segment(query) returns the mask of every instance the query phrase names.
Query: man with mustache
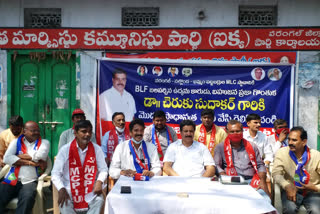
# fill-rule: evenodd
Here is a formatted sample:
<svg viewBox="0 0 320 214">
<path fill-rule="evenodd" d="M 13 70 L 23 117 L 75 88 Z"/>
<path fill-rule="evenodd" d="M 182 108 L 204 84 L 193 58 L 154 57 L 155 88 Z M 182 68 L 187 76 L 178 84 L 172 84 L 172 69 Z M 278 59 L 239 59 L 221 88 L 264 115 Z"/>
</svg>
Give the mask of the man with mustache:
<svg viewBox="0 0 320 214">
<path fill-rule="evenodd" d="M 304 205 L 308 213 L 320 214 L 320 152 L 309 148 L 307 145 L 307 133 L 304 128 L 298 126 L 291 129 L 288 136 L 288 147 L 283 147 L 279 149 L 275 157 L 272 175 L 276 183 L 277 183 L 282 187 L 281 196 L 283 209 L 283 213 L 297 213 L 301 205 Z"/>
<path fill-rule="evenodd" d="M 161 110 L 157 110 L 159 111 L 154 112 L 153 119 L 153 124 L 147 127 L 144 132 L 144 139 L 146 142 L 150 142 L 157 146 L 158 153 L 161 164 L 163 163 L 163 159 L 166 152 L 168 146 L 172 143 L 178 140 L 177 135 L 173 128 L 167 125 L 166 124 L 166 118 L 165 113 Z"/>
<path fill-rule="evenodd" d="M 277 119 L 273 124 L 275 133 L 274 134 L 267 137 L 268 143 L 270 146 L 272 150 L 273 158 L 278 150 L 282 147 L 284 147 L 288 146 L 288 139 L 287 139 L 289 132 L 288 126 L 286 121 L 282 119 Z"/>
<path fill-rule="evenodd" d="M 63 214 L 74 214 L 80 212 L 86 212 L 89 214 L 99 213 L 104 201 L 103 197 L 101 196 L 103 183 L 106 179 L 108 174 L 108 168 L 105 162 L 103 152 L 99 145 L 91 142 L 92 130 L 92 123 L 88 120 L 80 120 L 75 124 L 74 131 L 75 138 L 60 149 L 55 161 L 52 173 L 52 181 L 58 191 L 58 201 L 60 212 Z M 89 202 L 85 200 L 85 196 L 92 192 L 98 196 Z"/>
<path fill-rule="evenodd" d="M 214 156 L 214 150 L 216 146 L 220 143 L 224 141 L 227 135 L 225 131 L 221 128 L 215 125 L 214 122 L 214 111 L 210 109 L 206 109 L 201 112 L 201 118 L 202 124 L 196 126 L 196 128 L 194 136 L 194 140 L 204 144 L 209 150 L 212 156 L 213 158 Z"/>
<path fill-rule="evenodd" d="M 106 162 L 108 166 L 110 165 L 114 151 L 118 144 L 130 139 L 130 136 L 129 131 L 125 126 L 125 117 L 123 113 L 121 112 L 115 112 L 112 117 L 112 122 L 114 126 L 112 130 L 108 131 L 104 136 L 102 140 L 102 144 L 101 147 L 104 153 Z"/>
<path fill-rule="evenodd" d="M 131 139 L 124 142 L 118 145 L 115 150 L 110 167 L 110 176 L 114 179 L 118 179 L 122 175 L 129 177 L 144 176 L 152 177 L 155 175 L 161 175 L 160 163 L 156 146 L 143 140 L 143 136 L 145 127 L 144 122 L 140 119 L 134 119 L 129 125 Z"/>
<path fill-rule="evenodd" d="M 266 180 L 266 169 L 260 156 L 259 151 L 257 147 L 254 143 L 251 143 L 243 138 L 243 129 L 242 124 L 238 121 L 234 120 L 230 120 L 227 125 L 226 128 L 228 136 L 223 143 L 217 145 L 215 152 L 214 159 L 219 175 L 224 175 L 235 176 L 240 175 L 254 188 L 263 196 L 271 202 L 270 198 L 270 194 L 267 187 Z"/>
<path fill-rule="evenodd" d="M 195 123 L 191 120 L 183 120 L 180 124 L 180 131 L 182 139 L 175 142 L 169 145 L 166 152 L 164 159 L 164 172 L 169 176 L 205 177 L 210 177 L 214 176 L 215 172 L 215 165 L 212 157 L 207 147 L 201 143 L 194 141 Z"/>
<path fill-rule="evenodd" d="M 129 122 L 133 119 L 136 112 L 136 108 L 135 101 L 133 97 L 130 93 L 125 90 L 127 79 L 127 74 L 124 70 L 117 68 L 112 74 L 112 80 L 113 86 L 109 89 L 100 94 L 99 98 L 100 106 L 100 118 L 106 121 L 112 121 L 112 116 L 114 112 L 123 112 L 125 116 L 126 121 Z"/>
<path fill-rule="evenodd" d="M 41 139 L 39 125 L 31 120 L 25 123 L 23 130 L 23 134 L 18 138 L 11 142 L 4 156 L 4 163 L 9 164 L 11 168 L 0 185 L 0 213 L 3 213 L 6 206 L 13 198 L 18 197 L 18 206 L 15 213 L 21 213 L 26 214 L 31 213 L 35 200 L 38 182 L 38 178 L 45 169 L 50 145 L 49 141 L 45 139 Z"/>
</svg>

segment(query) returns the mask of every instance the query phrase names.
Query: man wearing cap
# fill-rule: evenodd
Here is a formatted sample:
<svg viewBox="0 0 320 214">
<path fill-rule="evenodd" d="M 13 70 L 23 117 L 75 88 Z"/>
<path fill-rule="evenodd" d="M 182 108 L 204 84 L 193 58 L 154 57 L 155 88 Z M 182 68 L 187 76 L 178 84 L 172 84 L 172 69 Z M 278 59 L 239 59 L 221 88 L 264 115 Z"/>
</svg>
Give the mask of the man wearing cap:
<svg viewBox="0 0 320 214">
<path fill-rule="evenodd" d="M 215 125 L 214 122 L 214 111 L 210 109 L 206 109 L 201 112 L 201 118 L 202 124 L 196 126 L 196 129 L 194 135 L 194 140 L 204 144 L 209 150 L 212 156 L 213 158 L 214 156 L 214 150 L 216 146 L 220 143 L 224 141 L 227 135 L 225 131 L 221 128 Z"/>
<path fill-rule="evenodd" d="M 108 131 L 103 137 L 101 147 L 104 153 L 106 162 L 108 166 L 110 165 L 114 151 L 118 144 L 130 139 L 130 136 L 129 129 L 125 127 L 125 117 L 123 113 L 121 112 L 115 112 L 112 117 L 112 122 L 114 126 L 112 130 Z"/>
<path fill-rule="evenodd" d="M 77 122 L 81 120 L 85 120 L 86 119 L 84 111 L 81 109 L 75 109 L 72 114 L 72 117 L 73 127 L 68 129 L 61 133 L 58 146 L 58 151 L 64 145 L 70 142 L 75 138 L 74 131 L 74 126 L 76 123 Z M 91 138 L 91 142 L 96 143 L 95 134 L 93 133 Z"/>
<path fill-rule="evenodd" d="M 166 117 L 164 112 L 160 110 L 154 112 L 153 119 L 153 124 L 147 127 L 146 128 L 144 132 L 144 141 L 148 142 L 152 142 L 153 144 L 157 146 L 158 153 L 160 161 L 162 162 L 166 151 L 168 146 L 172 143 L 178 140 L 177 135 L 173 128 L 167 125 L 166 124 Z"/>
</svg>

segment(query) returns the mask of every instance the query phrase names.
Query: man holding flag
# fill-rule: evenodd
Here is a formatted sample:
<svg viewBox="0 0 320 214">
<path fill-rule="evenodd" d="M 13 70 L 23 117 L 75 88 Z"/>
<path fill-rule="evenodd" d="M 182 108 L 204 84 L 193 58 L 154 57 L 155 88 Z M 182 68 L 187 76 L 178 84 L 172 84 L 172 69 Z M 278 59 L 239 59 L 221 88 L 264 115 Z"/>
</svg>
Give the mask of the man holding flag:
<svg viewBox="0 0 320 214">
<path fill-rule="evenodd" d="M 40 176 L 41 172 L 45 170 L 50 145 L 49 141 L 41 138 L 38 124 L 32 121 L 28 121 L 25 125 L 23 131 L 23 135 L 11 142 L 4 156 L 4 163 L 8 164 L 12 167 L 0 185 L 0 207 L 0 213 L 4 213 L 5 207 L 13 198 L 18 197 L 18 205 L 16 213 L 25 213 L 23 214 L 31 213 L 35 200 L 38 177 Z"/>
<path fill-rule="evenodd" d="M 309 148 L 307 145 L 307 132 L 301 127 L 293 127 L 290 131 L 288 138 L 288 142 L 289 146 L 280 148 L 275 156 L 274 167 L 272 171 L 272 175 L 276 183 L 280 185 L 284 191 L 281 192 L 282 203 L 283 209 L 283 213 L 297 213 L 301 205 L 304 205 L 308 213 L 320 213 L 320 152 Z"/>
<path fill-rule="evenodd" d="M 146 128 L 144 132 L 144 141 L 147 142 L 151 142 L 155 145 L 156 145 L 159 157 L 161 164 L 163 163 L 163 159 L 168 146 L 171 145 L 169 144 L 178 140 L 177 135 L 173 128 L 167 125 L 166 124 L 166 118 L 165 114 L 166 113 L 161 110 L 159 110 L 154 112 L 153 119 L 153 124 L 147 127 Z"/>
</svg>

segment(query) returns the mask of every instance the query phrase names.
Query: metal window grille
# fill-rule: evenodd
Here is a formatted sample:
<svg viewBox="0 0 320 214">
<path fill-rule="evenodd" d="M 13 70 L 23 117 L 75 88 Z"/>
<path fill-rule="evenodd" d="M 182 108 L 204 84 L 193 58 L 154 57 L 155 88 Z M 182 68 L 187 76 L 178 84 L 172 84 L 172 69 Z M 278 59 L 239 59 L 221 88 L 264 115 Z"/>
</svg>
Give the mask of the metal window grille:
<svg viewBox="0 0 320 214">
<path fill-rule="evenodd" d="M 276 26 L 277 24 L 277 6 L 239 6 L 239 16 L 238 23 L 241 27 L 241 25 L 252 26 Z"/>
<path fill-rule="evenodd" d="M 24 27 L 29 28 L 60 28 L 61 26 L 61 9 L 59 8 L 25 8 L 24 11 Z"/>
<path fill-rule="evenodd" d="M 124 7 L 126 8 L 122 8 L 122 26 L 129 26 L 133 27 L 140 26 L 159 26 L 159 8 L 149 7 Z"/>
</svg>

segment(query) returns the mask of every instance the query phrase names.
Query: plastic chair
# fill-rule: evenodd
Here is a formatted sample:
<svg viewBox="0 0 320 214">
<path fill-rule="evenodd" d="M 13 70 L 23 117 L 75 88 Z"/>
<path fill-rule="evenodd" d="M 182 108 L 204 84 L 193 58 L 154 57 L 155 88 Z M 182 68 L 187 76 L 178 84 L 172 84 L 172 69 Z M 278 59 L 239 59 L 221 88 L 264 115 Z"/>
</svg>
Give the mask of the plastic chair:
<svg viewBox="0 0 320 214">
<path fill-rule="evenodd" d="M 282 214 L 282 205 L 281 192 L 281 188 L 279 184 L 275 183 L 274 184 L 274 206 L 277 210 L 279 214 Z M 299 209 L 297 214 L 306 214 L 307 212 L 304 206 L 302 204 Z"/>
<path fill-rule="evenodd" d="M 35 203 L 32 212 L 33 214 L 46 213 L 46 212 L 43 201 L 44 201 L 44 197 L 42 189 L 45 187 L 49 187 L 51 183 L 50 175 L 49 177 L 48 175 L 52 169 L 52 163 L 49 157 L 47 159 L 47 167 L 45 171 L 38 179 L 37 192 L 35 200 Z M 7 204 L 6 208 L 10 210 L 15 210 L 17 207 L 18 202 L 18 198 L 14 198 Z M 7 174 L 11 167 L 9 165 L 5 165 L 5 167 L 3 167 L 0 173 L 0 178 L 2 178 Z"/>
</svg>

